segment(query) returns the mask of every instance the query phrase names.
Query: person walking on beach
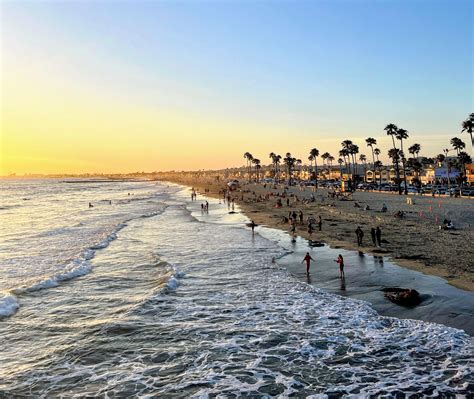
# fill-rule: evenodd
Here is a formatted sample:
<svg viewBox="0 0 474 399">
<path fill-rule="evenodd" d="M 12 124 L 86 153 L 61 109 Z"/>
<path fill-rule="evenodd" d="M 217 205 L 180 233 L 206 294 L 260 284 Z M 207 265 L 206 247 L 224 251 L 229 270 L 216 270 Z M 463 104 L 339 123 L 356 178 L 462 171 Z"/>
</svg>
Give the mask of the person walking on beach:
<svg viewBox="0 0 474 399">
<path fill-rule="evenodd" d="M 345 276 L 344 271 L 344 262 L 343 258 L 341 254 L 339 254 L 337 260 L 334 261 L 339 264 L 340 273 L 340 277 L 342 280 Z"/>
<path fill-rule="evenodd" d="M 371 238 L 374 246 L 376 246 L 377 245 L 376 240 L 376 231 L 372 226 L 371 231 Z"/>
<path fill-rule="evenodd" d="M 251 219 L 250 226 L 252 231 L 252 235 L 254 235 L 254 230 L 255 226 L 257 226 L 255 222 L 252 220 Z"/>
<path fill-rule="evenodd" d="M 320 232 L 322 229 L 322 220 L 321 216 L 318 216 L 318 228 Z"/>
<path fill-rule="evenodd" d="M 376 233 L 377 246 L 381 247 L 381 230 L 379 226 L 377 226 Z"/>
<path fill-rule="evenodd" d="M 357 237 L 357 242 L 360 247 L 362 245 L 362 241 L 364 234 L 360 226 L 358 226 L 355 232 Z"/>
<path fill-rule="evenodd" d="M 301 226 L 303 223 L 304 216 L 302 211 L 300 209 L 299 214 L 299 218 Z"/>
<path fill-rule="evenodd" d="M 310 256 L 309 252 L 307 252 L 302 262 L 302 263 L 306 262 L 306 271 L 307 275 L 309 275 L 310 265 L 311 260 L 314 261 L 316 261 Z"/>
</svg>

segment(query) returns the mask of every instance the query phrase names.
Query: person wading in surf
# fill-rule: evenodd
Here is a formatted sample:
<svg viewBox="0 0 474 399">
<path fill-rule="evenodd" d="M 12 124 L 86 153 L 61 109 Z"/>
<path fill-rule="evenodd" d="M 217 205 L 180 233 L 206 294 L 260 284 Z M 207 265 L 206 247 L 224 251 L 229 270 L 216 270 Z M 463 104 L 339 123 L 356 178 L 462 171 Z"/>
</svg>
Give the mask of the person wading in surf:
<svg viewBox="0 0 474 399">
<path fill-rule="evenodd" d="M 302 262 L 303 264 L 306 260 L 306 273 L 309 274 L 310 266 L 310 264 L 311 260 L 316 261 L 310 256 L 309 252 L 307 252 Z"/>
</svg>

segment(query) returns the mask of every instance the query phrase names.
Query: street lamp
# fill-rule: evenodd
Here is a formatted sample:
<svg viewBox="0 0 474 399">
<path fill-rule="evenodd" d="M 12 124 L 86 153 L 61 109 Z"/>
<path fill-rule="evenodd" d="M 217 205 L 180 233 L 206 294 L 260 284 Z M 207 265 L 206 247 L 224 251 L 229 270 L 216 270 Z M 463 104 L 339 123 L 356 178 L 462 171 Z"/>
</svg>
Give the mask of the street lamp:
<svg viewBox="0 0 474 399">
<path fill-rule="evenodd" d="M 449 167 L 448 154 L 450 150 L 448 149 L 444 149 L 443 151 L 445 154 L 446 167 L 447 171 L 448 187 L 448 191 L 450 198 L 451 196 L 450 184 Z"/>
</svg>

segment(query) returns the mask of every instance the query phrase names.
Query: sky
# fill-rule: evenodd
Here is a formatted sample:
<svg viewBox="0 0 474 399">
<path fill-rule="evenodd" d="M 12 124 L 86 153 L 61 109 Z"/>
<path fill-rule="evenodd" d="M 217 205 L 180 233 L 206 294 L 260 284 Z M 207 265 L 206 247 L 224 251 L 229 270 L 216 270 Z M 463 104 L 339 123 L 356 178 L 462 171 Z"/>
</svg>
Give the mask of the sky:
<svg viewBox="0 0 474 399">
<path fill-rule="evenodd" d="M 421 143 L 421 155 L 431 156 L 440 153 L 454 135 L 463 138 L 471 152 L 467 134 L 459 132 L 461 123 L 474 109 L 474 10 L 471 0 L 303 1 L 221 1 L 6 1 L 0 2 L 1 33 L 0 106 L 0 175 L 12 173 L 85 173 L 212 169 L 245 165 L 243 154 L 248 151 L 265 164 L 269 162 L 268 153 L 290 153 L 306 161 L 311 147 L 337 156 L 342 140 L 351 139 L 368 155 L 365 138 L 374 137 L 385 156 L 391 143 L 383 129 L 390 122 L 409 131 L 408 144 Z"/>
</svg>

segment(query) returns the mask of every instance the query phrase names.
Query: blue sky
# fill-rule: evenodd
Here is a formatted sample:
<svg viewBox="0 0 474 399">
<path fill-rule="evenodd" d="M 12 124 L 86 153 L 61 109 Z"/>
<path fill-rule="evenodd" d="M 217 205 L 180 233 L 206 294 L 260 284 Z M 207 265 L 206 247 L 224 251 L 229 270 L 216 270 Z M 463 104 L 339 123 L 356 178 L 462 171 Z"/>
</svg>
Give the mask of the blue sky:
<svg viewBox="0 0 474 399">
<path fill-rule="evenodd" d="M 8 79 L 9 65 L 27 64 L 47 75 L 51 70 L 61 79 L 85 86 L 104 98 L 121 98 L 135 106 L 182 112 L 183 117 L 202 117 L 245 129 L 259 125 L 268 140 L 289 138 L 292 151 L 299 151 L 294 139 L 307 146 L 313 140 L 335 152 L 344 138 L 382 137 L 384 125 L 393 122 L 408 130 L 414 139 L 433 151 L 454 135 L 460 135 L 460 124 L 474 108 L 473 73 L 473 1 L 339 1 L 229 1 L 209 2 L 184 1 L 170 2 L 11 2 L 2 4 L 3 51 Z"/>
</svg>

